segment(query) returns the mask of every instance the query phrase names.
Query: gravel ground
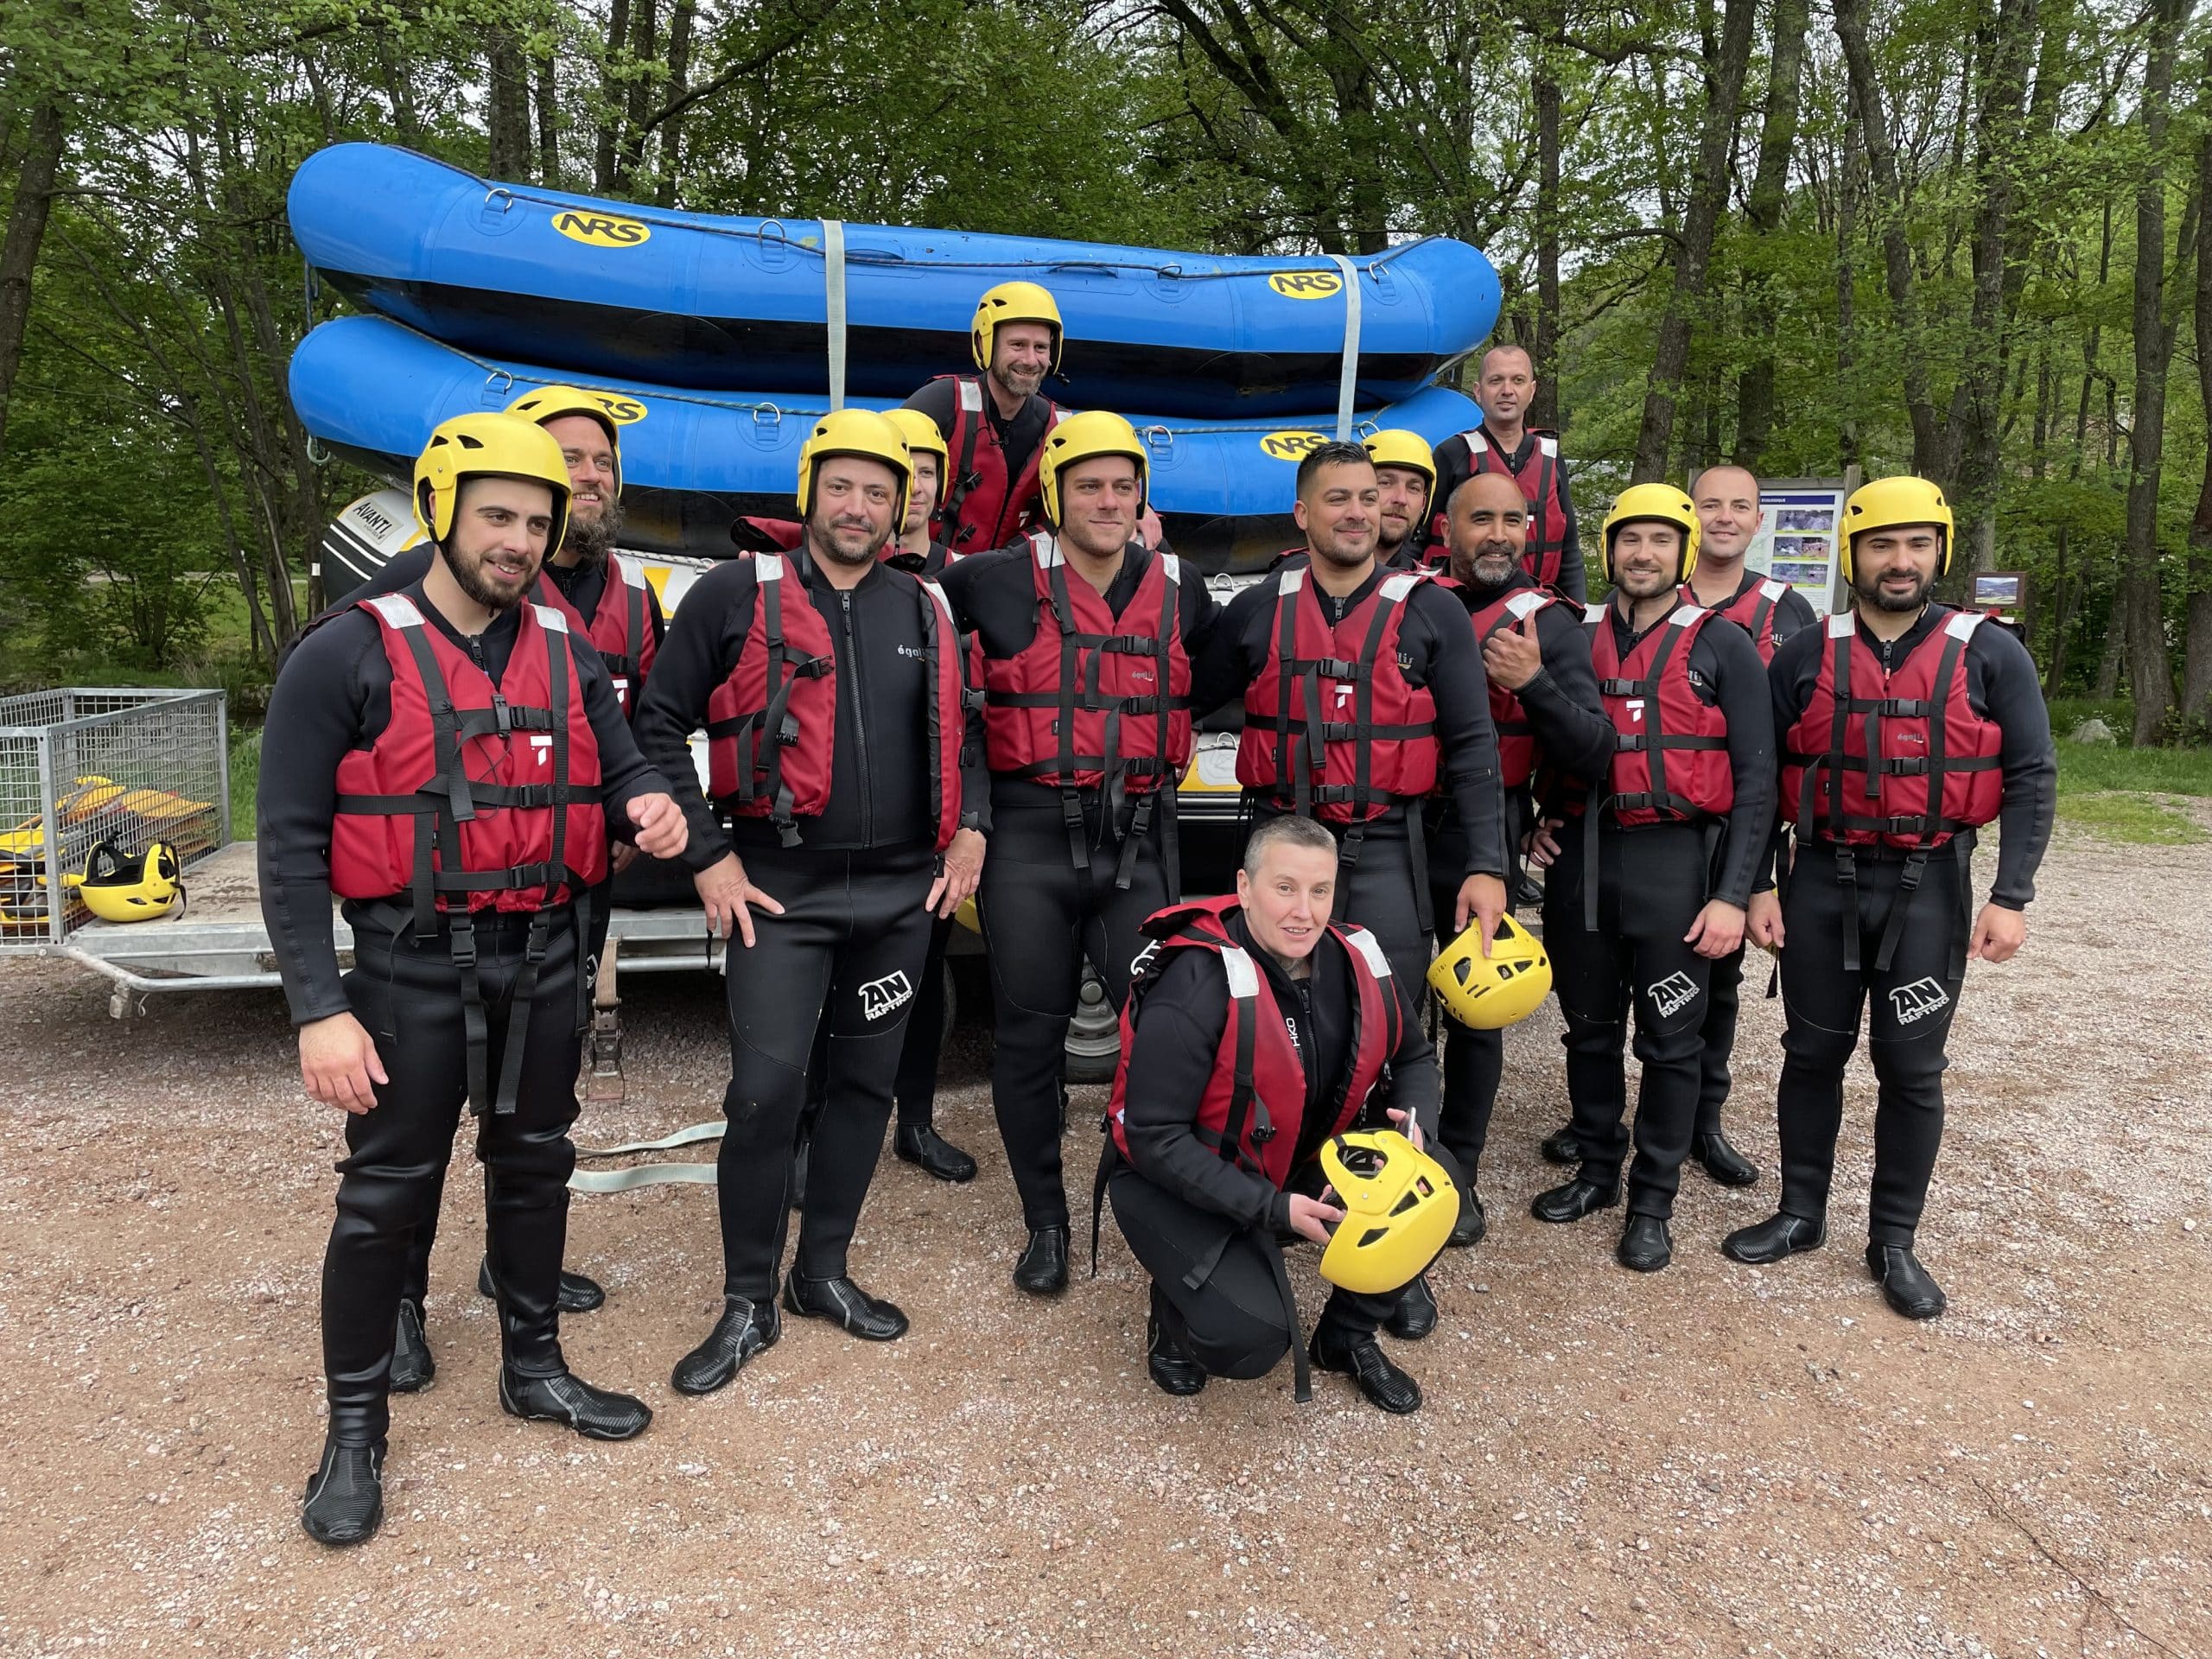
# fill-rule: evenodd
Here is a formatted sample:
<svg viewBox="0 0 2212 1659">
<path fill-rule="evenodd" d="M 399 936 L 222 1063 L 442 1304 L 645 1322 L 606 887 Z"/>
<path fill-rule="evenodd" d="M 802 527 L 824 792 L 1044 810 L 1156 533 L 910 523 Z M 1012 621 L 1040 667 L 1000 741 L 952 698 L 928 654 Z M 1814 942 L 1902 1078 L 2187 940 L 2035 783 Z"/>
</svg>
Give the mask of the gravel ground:
<svg viewBox="0 0 2212 1659">
<path fill-rule="evenodd" d="M 296 1505 L 321 1437 L 315 1305 L 337 1123 L 298 1094 L 289 1033 L 274 995 L 175 998 L 137 1023 L 113 1024 L 91 978 L 42 962 L 0 963 L 0 1655 L 140 1650 L 280 1655 L 645 1654 L 1825 1655 L 2212 1654 L 2212 1282 L 2205 1145 L 2212 847 L 2125 849 L 2061 833 L 2018 963 L 1974 971 L 1953 1042 L 1950 1128 L 1923 1252 L 1954 1299 L 1946 1319 L 1915 1327 L 1889 1314 L 1860 1265 L 1872 1078 L 1854 1069 L 1831 1248 L 1764 1273 L 1727 1263 L 1718 1240 L 1771 1208 L 1777 1005 L 1751 1000 L 1739 1048 L 1738 1140 L 1770 1173 L 1747 1194 L 1688 1177 L 1672 1271 L 1644 1280 L 1611 1263 L 1614 1220 L 1551 1229 L 1527 1218 L 1525 1199 L 1550 1178 L 1534 1146 L 1565 1111 L 1554 1023 L 1517 1030 L 1484 1180 L 1492 1236 L 1440 1267 L 1442 1328 L 1400 1355 L 1428 1392 L 1419 1416 L 1385 1421 L 1333 1377 L 1300 1409 L 1279 1375 L 1172 1402 L 1145 1379 L 1141 1285 L 1109 1223 L 1100 1278 L 1040 1306 L 1007 1281 L 1020 1233 L 983 1085 L 984 1035 L 966 1032 L 949 1056 L 941 1126 L 983 1160 L 980 1181 L 950 1189 L 887 1157 L 854 1253 L 858 1276 L 910 1311 L 912 1334 L 880 1348 L 802 1321 L 720 1395 L 685 1401 L 664 1380 L 719 1306 L 712 1197 L 696 1186 L 577 1200 L 569 1258 L 608 1283 L 610 1303 L 564 1333 L 579 1372 L 641 1393 L 661 1414 L 640 1442 L 602 1447 L 499 1413 L 494 1322 L 471 1287 L 482 1230 L 474 1182 L 458 1171 L 432 1281 L 435 1388 L 397 1403 L 385 1530 L 367 1548 L 327 1554 L 298 1531 Z M 717 983 L 700 979 L 632 986 L 631 1101 L 586 1116 L 588 1143 L 656 1135 L 711 1113 L 721 1086 Z M 1077 1128 L 1069 1162 L 1086 1189 L 1096 1141 Z M 1103 1091 L 1079 1091 L 1074 1118 L 1094 1122 Z"/>
</svg>

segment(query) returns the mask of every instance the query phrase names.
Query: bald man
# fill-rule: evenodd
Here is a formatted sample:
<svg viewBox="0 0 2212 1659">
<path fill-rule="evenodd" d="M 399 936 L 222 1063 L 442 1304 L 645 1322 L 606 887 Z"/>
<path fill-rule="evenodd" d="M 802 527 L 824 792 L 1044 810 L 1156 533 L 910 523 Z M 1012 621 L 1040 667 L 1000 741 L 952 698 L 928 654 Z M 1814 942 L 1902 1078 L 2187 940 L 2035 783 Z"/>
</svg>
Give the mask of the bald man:
<svg viewBox="0 0 2212 1659">
<path fill-rule="evenodd" d="M 1691 492 L 1701 529 L 1699 562 L 1682 593 L 1685 599 L 1742 626 L 1750 635 L 1763 661 L 1770 664 L 1781 641 L 1818 621 L 1811 603 L 1791 586 L 1746 569 L 1746 554 L 1764 519 L 1760 481 L 1745 467 L 1727 464 L 1701 473 Z M 1731 1088 L 1730 1065 L 1738 1019 L 1744 950 L 1713 963 L 1702 1034 L 1701 1081 L 1692 1157 L 1717 1184 L 1744 1187 L 1757 1183 L 1759 1171 L 1728 1142 L 1721 1116 Z"/>
<path fill-rule="evenodd" d="M 1568 475 L 1558 433 L 1525 424 L 1537 387 L 1531 357 L 1522 346 L 1509 344 L 1492 347 L 1482 358 L 1476 391 L 1484 417 L 1479 424 L 1436 445 L 1430 558 L 1440 563 L 1448 555 L 1448 505 L 1459 483 L 1471 475 L 1494 472 L 1513 478 L 1529 506 L 1529 519 L 1522 562 L 1537 585 L 1582 604 L 1587 592 Z"/>
</svg>

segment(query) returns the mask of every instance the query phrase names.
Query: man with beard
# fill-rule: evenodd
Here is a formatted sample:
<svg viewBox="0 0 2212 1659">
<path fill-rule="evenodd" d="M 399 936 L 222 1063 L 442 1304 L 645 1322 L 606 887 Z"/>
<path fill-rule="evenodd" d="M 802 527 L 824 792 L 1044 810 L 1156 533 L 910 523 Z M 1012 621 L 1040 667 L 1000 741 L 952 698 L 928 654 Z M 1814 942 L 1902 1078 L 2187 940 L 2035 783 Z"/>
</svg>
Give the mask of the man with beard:
<svg viewBox="0 0 2212 1659">
<path fill-rule="evenodd" d="M 1515 478 L 1532 511 L 1523 563 L 1539 585 L 1582 603 L 1586 597 L 1585 575 L 1567 467 L 1556 433 L 1524 424 L 1536 387 L 1530 355 L 1520 346 L 1506 345 L 1492 347 L 1483 358 L 1477 395 L 1484 416 L 1478 426 L 1445 440 L 1434 449 L 1436 512 L 1427 536 L 1433 557 L 1441 557 L 1448 533 L 1442 510 L 1464 479 L 1477 473 L 1500 472 Z"/>
<path fill-rule="evenodd" d="M 1404 983 L 1420 983 L 1430 956 L 1431 900 L 1421 802 L 1441 783 L 1468 827 L 1465 863 L 1442 876 L 1452 890 L 1454 932 L 1478 916 L 1486 941 L 1505 908 L 1505 848 L 1497 742 L 1481 663 L 1459 602 L 1416 574 L 1382 570 L 1376 558 L 1380 499 L 1372 461 L 1357 443 L 1326 442 L 1310 451 L 1299 466 L 1294 516 L 1307 545 L 1239 594 L 1225 609 L 1194 677 L 1193 712 L 1201 716 L 1241 694 L 1245 708 L 1236 771 L 1255 821 L 1292 812 L 1317 818 L 1340 838 L 1337 906 L 1341 918 L 1373 931 Z"/>
<path fill-rule="evenodd" d="M 1551 782 L 1594 785 L 1605 778 L 1615 747 L 1615 731 L 1602 706 L 1581 613 L 1538 587 L 1522 563 L 1530 509 L 1514 480 L 1498 473 L 1478 473 L 1463 480 L 1449 504 L 1450 579 L 1441 585 L 1465 607 L 1484 659 L 1492 720 L 1497 732 L 1509 849 L 1519 847 L 1535 824 L 1532 784 L 1541 772 Z M 1465 1172 L 1462 1214 L 1450 1243 L 1464 1248 L 1481 1241 L 1487 1220 L 1475 1185 L 1502 1072 L 1503 1033 L 1452 1025 L 1443 1046 L 1444 1091 L 1439 1137 Z M 1466 838 L 1452 799 L 1433 795 L 1427 806 L 1433 871 L 1452 871 L 1465 865 Z M 1450 941 L 1440 923 L 1452 906 L 1448 889 L 1440 881 L 1435 889 L 1439 946 Z"/>
<path fill-rule="evenodd" d="M 978 374 L 941 377 L 918 391 L 905 405 L 928 416 L 947 440 L 951 458 L 937 518 L 936 537 L 958 556 L 1006 547 L 1031 525 L 1040 505 L 1039 466 L 1045 435 L 1066 413 L 1039 394 L 1045 376 L 1059 372 L 1064 346 L 1063 321 L 1051 293 L 1033 282 L 1011 282 L 992 288 L 981 297 L 972 322 L 971 351 Z"/>
<path fill-rule="evenodd" d="M 1942 1130 L 1945 1046 L 1969 958 L 2001 964 L 2025 942 L 2024 911 L 2054 820 L 2056 754 L 2035 665 L 2018 640 L 1980 615 L 1932 602 L 1932 588 L 1950 563 L 1953 516 L 1938 486 L 1908 475 L 1874 481 L 1856 491 L 1845 505 L 1843 574 L 1853 592 L 1853 609 L 1782 644 L 1770 669 L 1773 717 L 1783 750 L 1781 810 L 1794 826 L 1796 850 L 1782 893 L 1754 900 L 1750 929 L 1756 942 L 1779 949 L 1786 1023 L 1777 1104 L 1783 1170 L 1780 1211 L 1768 1222 L 1730 1234 L 1722 1249 L 1737 1261 L 1764 1265 L 1821 1245 L 1842 1107 L 1842 1079 L 1870 1003 L 1868 1052 L 1878 1084 L 1867 1265 L 1895 1313 L 1916 1320 L 1940 1315 L 1947 1300 L 1914 1249 Z M 1998 868 L 1988 900 L 1972 916 L 1970 858 L 1977 828 L 1995 819 L 2003 824 Z"/>
<path fill-rule="evenodd" d="M 775 1298 L 788 1224 L 787 1194 L 817 1027 L 828 1025 L 824 1108 L 813 1130 L 796 1262 L 782 1287 L 784 1307 L 871 1341 L 895 1340 L 909 1328 L 901 1310 L 862 1291 L 848 1274 L 849 1246 L 881 1147 L 908 1020 L 928 950 L 931 917 L 947 918 L 976 888 L 989 807 L 980 765 L 963 780 L 963 753 L 981 754 L 950 608 L 937 587 L 880 559 L 903 518 L 912 462 L 899 429 L 876 412 L 849 408 L 818 421 L 801 451 L 797 495 L 805 537 L 802 551 L 729 561 L 696 583 L 671 626 L 639 718 L 641 743 L 671 771 L 694 832 L 688 861 L 712 931 L 736 937 L 727 960 L 731 1071 L 717 1179 L 725 1266 L 723 1311 L 710 1334 L 674 1367 L 672 1386 L 693 1395 L 720 1389 L 782 1332 Z M 705 728 L 711 807 L 690 768 L 690 736 Z"/>
<path fill-rule="evenodd" d="M 1693 1133 L 1700 1083 L 1700 1032 L 1712 963 L 1740 948 L 1751 892 L 1765 859 L 1777 766 L 1763 666 L 1745 634 L 1679 597 L 1698 563 L 1699 525 L 1693 501 L 1674 486 L 1647 483 L 1624 490 L 1604 526 L 1605 570 L 1615 585 L 1611 601 L 1590 613 L 1592 667 L 1617 742 L 1606 779 L 1583 800 L 1570 802 L 1544 897 L 1545 937 L 1567 1031 L 1568 1088 L 1581 1164 L 1574 1179 L 1532 1201 L 1536 1219 L 1563 1224 L 1618 1205 L 1628 1139 L 1624 1049 L 1632 1007 L 1640 1073 L 1626 1223 L 1615 1255 L 1630 1270 L 1655 1273 L 1671 1262 L 1670 1215 Z"/>
<path fill-rule="evenodd" d="M 1378 524 L 1377 562 L 1384 569 L 1423 569 L 1436 475 L 1435 460 L 1427 442 L 1418 434 L 1404 429 L 1389 429 L 1372 433 L 1362 444 L 1374 462 L 1378 488 Z"/>
<path fill-rule="evenodd" d="M 564 1236 L 582 1003 L 576 899 L 603 877 L 610 824 L 658 856 L 681 853 L 687 829 L 664 782 L 637 750 L 599 658 L 574 641 L 562 612 L 525 601 L 547 548 L 562 540 L 568 473 L 556 440 L 527 421 L 487 414 L 461 416 L 437 428 L 416 468 L 416 506 L 436 553 L 429 572 L 410 588 L 361 601 L 312 627 L 283 670 L 271 701 L 259 788 L 258 837 L 263 910 L 299 1036 L 302 1077 L 313 1097 L 346 1110 L 347 1149 L 323 1272 L 322 1338 L 330 1418 L 321 1462 L 308 1490 L 302 1522 L 322 1543 L 356 1544 L 378 1525 L 395 1325 L 412 1239 L 435 1210 L 463 1099 L 476 1113 L 502 1343 L 499 1401 L 511 1415 L 564 1422 L 590 1439 L 625 1440 L 644 1431 L 652 1413 L 634 1398 L 592 1388 L 569 1372 L 558 1343 L 558 1273 Z M 344 899 L 356 966 L 340 976 L 332 929 L 332 895 Z"/>
<path fill-rule="evenodd" d="M 1087 957 L 1117 1008 L 1123 1002 L 1147 917 L 1179 899 L 1174 792 L 1192 754 L 1191 678 L 1217 608 L 1203 582 L 1173 555 L 1151 551 L 1138 537 L 1147 480 L 1147 450 L 1126 419 L 1096 410 L 1069 416 L 1047 435 L 1039 474 L 1048 531 L 951 568 L 944 584 L 957 620 L 976 639 L 991 797 L 993 848 L 977 899 L 994 994 L 993 1100 L 1029 1236 L 1012 1273 L 1016 1287 L 1038 1296 L 1065 1289 L 1070 1215 L 1062 1175 L 1060 1071 Z"/>
<path fill-rule="evenodd" d="M 536 388 L 512 401 L 504 412 L 539 424 L 559 445 L 570 485 L 569 510 L 564 533 L 542 565 L 529 597 L 563 612 L 573 639 L 588 643 L 599 652 L 624 714 L 632 717 L 665 626 L 659 601 L 641 566 L 613 552 L 621 525 L 619 427 L 603 398 L 571 386 Z M 416 1392 L 429 1388 L 436 1371 L 425 1327 L 429 1274 L 441 1203 L 433 1200 L 411 1248 L 398 1316 L 391 1386 L 393 1392 Z M 597 978 L 612 916 L 607 886 L 635 855 L 636 849 L 619 840 L 611 844 L 607 880 L 584 896 L 581 909 L 587 920 L 586 952 L 581 971 L 588 985 Z M 403 552 L 327 616 L 368 598 L 404 591 L 423 581 L 432 569 L 433 549 L 427 545 Z M 606 1300 L 602 1287 L 585 1274 L 564 1269 L 561 1277 L 561 1311 L 575 1314 L 594 1310 Z M 478 1291 L 487 1299 L 495 1295 L 489 1255 L 479 1262 Z"/>
</svg>

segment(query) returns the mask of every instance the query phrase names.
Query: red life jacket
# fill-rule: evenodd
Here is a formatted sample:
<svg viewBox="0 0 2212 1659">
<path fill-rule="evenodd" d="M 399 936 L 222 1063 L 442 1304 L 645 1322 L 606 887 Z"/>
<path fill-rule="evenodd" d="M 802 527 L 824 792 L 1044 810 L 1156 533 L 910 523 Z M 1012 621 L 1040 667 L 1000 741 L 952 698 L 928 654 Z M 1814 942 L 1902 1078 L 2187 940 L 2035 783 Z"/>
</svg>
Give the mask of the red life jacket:
<svg viewBox="0 0 2212 1659">
<path fill-rule="evenodd" d="M 1771 664 L 1777 645 L 1773 632 L 1774 615 L 1780 601 L 1790 591 L 1789 584 L 1770 578 L 1761 579 L 1722 604 L 1709 607 L 1713 613 L 1743 626 L 1750 635 L 1763 663 Z M 1700 604 L 1688 583 L 1683 583 L 1680 594 L 1684 603 Z"/>
<path fill-rule="evenodd" d="M 1179 628 L 1180 562 L 1174 555 L 1152 555 L 1120 624 L 1106 601 L 1087 581 L 1071 582 L 1057 537 L 1039 532 L 1029 538 L 1039 620 L 1030 645 L 1013 658 L 982 658 L 987 760 L 992 772 L 1065 788 L 1118 787 L 1132 794 L 1173 789 L 1192 754 L 1191 665 Z"/>
<path fill-rule="evenodd" d="M 1904 661 L 1885 675 L 1876 655 L 1859 645 L 1854 612 L 1828 618 L 1820 673 L 1806 707 L 1783 738 L 1780 813 L 1804 835 L 1859 848 L 1877 845 L 1925 852 L 1998 817 L 2002 805 L 2001 728 L 1968 702 L 1965 652 L 1984 614 L 1955 610 L 1912 647 Z"/>
<path fill-rule="evenodd" d="M 996 428 L 986 414 L 984 377 L 980 375 L 952 376 L 956 389 L 952 429 L 945 436 L 953 464 L 932 529 L 936 537 L 958 554 L 968 555 L 1009 545 L 1039 518 L 1042 507 L 1039 473 L 1044 447 L 1041 435 L 1018 477 L 1010 478 Z M 1059 406 L 1048 403 L 1045 434 L 1048 434 L 1067 414 Z"/>
<path fill-rule="evenodd" d="M 1639 639 L 1624 662 L 1619 655 L 1614 629 L 1605 619 L 1611 603 L 1590 607 L 1585 619 L 1592 625 L 1592 661 L 1604 705 L 1617 733 L 1606 803 L 1615 821 L 1625 827 L 1723 817 L 1734 802 L 1725 716 L 1717 706 L 1706 703 L 1690 681 L 1690 658 L 1698 632 L 1716 613 L 1684 604 Z"/>
<path fill-rule="evenodd" d="M 1529 428 L 1525 431 L 1535 439 L 1535 448 L 1518 472 L 1482 426 L 1456 435 L 1465 443 L 1469 454 L 1469 474 L 1501 471 L 1515 478 L 1531 508 L 1522 564 L 1540 587 L 1555 588 L 1560 577 L 1568 520 L 1560 471 L 1559 435 L 1546 429 Z M 1431 519 L 1429 541 L 1432 550 L 1447 547 L 1447 504 L 1440 504 Z"/>
<path fill-rule="evenodd" d="M 349 750 L 339 763 L 330 851 L 331 889 L 343 899 L 373 900 L 411 895 L 418 931 L 430 931 L 432 912 L 452 910 L 535 912 L 556 907 L 606 877 L 608 839 L 601 799 L 600 757 L 575 666 L 567 619 L 553 607 L 525 604 L 509 664 L 498 686 L 405 596 L 395 593 L 359 601 L 378 622 L 391 675 L 390 721 L 367 750 Z"/>
<path fill-rule="evenodd" d="M 1128 1155 L 1125 1115 L 1128 1070 L 1144 990 L 1177 950 L 1209 950 L 1219 957 L 1229 983 L 1227 1016 L 1213 1071 L 1195 1113 L 1196 1134 L 1223 1158 L 1283 1189 L 1304 1135 L 1308 1084 L 1304 1062 L 1287 1030 L 1267 976 L 1253 955 L 1236 942 L 1227 925 L 1227 914 L 1239 906 L 1234 894 L 1165 908 L 1147 920 L 1143 931 L 1159 943 L 1149 948 L 1121 1015 L 1122 1050 L 1107 1125 L 1122 1158 Z M 1331 923 L 1319 948 L 1342 951 L 1357 991 L 1350 1071 L 1325 1098 L 1331 1135 L 1341 1133 L 1356 1121 L 1402 1038 L 1402 1011 L 1388 960 L 1371 932 Z"/>
<path fill-rule="evenodd" d="M 573 632 L 589 639 L 608 671 L 618 700 L 626 716 L 633 718 L 645 679 L 657 654 L 658 645 L 651 621 L 651 587 L 642 566 L 610 553 L 605 585 L 593 618 L 588 623 L 555 582 L 542 575 L 535 585 L 534 598 L 563 613 Z"/>
<path fill-rule="evenodd" d="M 1541 760 L 1532 726 L 1517 695 L 1486 677 L 1491 711 L 1498 738 L 1501 780 L 1505 789 L 1518 789 L 1528 784 Z M 1539 588 L 1513 588 L 1491 604 L 1470 614 L 1478 650 L 1497 632 L 1533 617 L 1557 600 Z"/>
<path fill-rule="evenodd" d="M 709 795 L 735 817 L 770 819 L 785 848 L 801 844 L 798 820 L 821 815 L 833 781 L 838 696 L 835 652 L 828 625 L 814 605 L 792 561 L 779 554 L 755 555 L 757 591 L 750 626 L 734 665 L 709 696 Z M 920 607 L 931 697 L 926 721 L 936 848 L 943 851 L 957 830 L 961 808 L 960 753 L 967 708 L 959 648 L 948 603 L 936 584 L 893 571 L 890 580 L 912 580 Z M 798 584 L 798 592 L 785 593 L 786 580 Z"/>
<path fill-rule="evenodd" d="M 1399 665 L 1398 649 L 1408 597 L 1426 577 L 1403 572 L 1387 575 L 1333 629 L 1327 623 L 1306 567 L 1290 567 L 1281 574 L 1268 658 L 1245 692 L 1246 720 L 1238 747 L 1236 775 L 1242 785 L 1265 792 L 1277 806 L 1340 823 L 1358 824 L 1381 817 L 1399 802 L 1431 792 L 1440 772 L 1433 695 L 1407 682 Z"/>
</svg>

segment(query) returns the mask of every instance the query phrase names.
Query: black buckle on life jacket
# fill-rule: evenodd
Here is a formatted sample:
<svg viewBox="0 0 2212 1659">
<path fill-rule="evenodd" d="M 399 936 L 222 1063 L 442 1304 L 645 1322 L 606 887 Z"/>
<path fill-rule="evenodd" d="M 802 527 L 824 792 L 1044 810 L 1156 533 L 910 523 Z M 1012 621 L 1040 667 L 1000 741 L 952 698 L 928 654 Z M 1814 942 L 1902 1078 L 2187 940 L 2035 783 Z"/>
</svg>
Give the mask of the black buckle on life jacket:
<svg viewBox="0 0 2212 1659">
<path fill-rule="evenodd" d="M 491 704 L 495 732 L 503 736 L 509 734 L 512 728 L 512 716 L 510 708 L 502 693 L 496 687 L 493 693 Z"/>
<path fill-rule="evenodd" d="M 473 919 L 466 911 L 457 910 L 448 913 L 448 928 L 450 944 L 450 959 L 458 969 L 473 969 L 479 962 Z"/>
</svg>

